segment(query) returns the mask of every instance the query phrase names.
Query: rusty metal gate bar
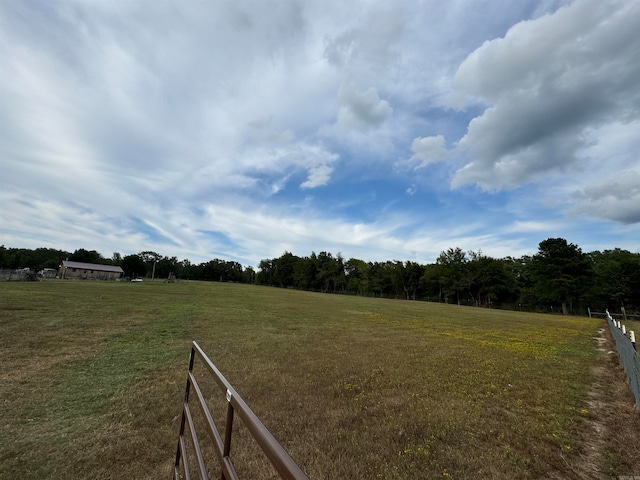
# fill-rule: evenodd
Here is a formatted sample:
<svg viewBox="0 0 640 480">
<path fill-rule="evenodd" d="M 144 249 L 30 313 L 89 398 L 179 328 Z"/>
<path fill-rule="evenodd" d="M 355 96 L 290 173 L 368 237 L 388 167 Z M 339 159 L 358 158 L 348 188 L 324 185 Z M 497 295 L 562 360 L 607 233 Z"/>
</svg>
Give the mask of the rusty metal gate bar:
<svg viewBox="0 0 640 480">
<path fill-rule="evenodd" d="M 193 341 L 190 358 L 179 437 L 174 468 L 173 480 L 181 480 L 180 470 L 181 462 L 185 480 L 190 480 L 191 476 L 187 459 L 187 450 L 184 436 L 185 432 L 185 426 L 188 424 L 198 466 L 200 480 L 209 480 L 189 406 L 191 387 L 195 392 L 198 399 L 198 404 L 206 420 L 208 433 L 213 443 L 215 452 L 221 468 L 221 480 L 238 480 L 238 476 L 230 456 L 234 413 L 235 411 L 282 479 L 291 480 L 308 480 L 307 476 L 296 464 L 219 371 L 195 341 Z M 193 368 L 196 355 L 200 357 L 219 387 L 225 394 L 228 406 L 225 426 L 224 441 L 221 437 L 215 424 L 193 372 Z"/>
</svg>

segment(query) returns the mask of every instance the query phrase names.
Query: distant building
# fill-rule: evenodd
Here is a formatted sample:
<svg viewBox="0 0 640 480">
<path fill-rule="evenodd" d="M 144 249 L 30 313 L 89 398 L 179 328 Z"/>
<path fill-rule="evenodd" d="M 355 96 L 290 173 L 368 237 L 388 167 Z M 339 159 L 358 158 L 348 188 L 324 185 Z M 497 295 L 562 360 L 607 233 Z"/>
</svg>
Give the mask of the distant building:
<svg viewBox="0 0 640 480">
<path fill-rule="evenodd" d="M 124 273 L 121 267 L 117 266 L 87 263 L 64 260 L 60 266 L 58 275 L 60 278 L 73 279 L 113 280 L 120 279 Z"/>
<path fill-rule="evenodd" d="M 0 269 L 0 281 L 33 281 L 37 280 L 36 274 L 29 268 L 20 268 L 18 269 Z"/>
<path fill-rule="evenodd" d="M 57 274 L 57 270 L 53 268 L 44 268 L 44 269 L 38 272 L 38 275 L 43 278 L 55 278 Z"/>
</svg>

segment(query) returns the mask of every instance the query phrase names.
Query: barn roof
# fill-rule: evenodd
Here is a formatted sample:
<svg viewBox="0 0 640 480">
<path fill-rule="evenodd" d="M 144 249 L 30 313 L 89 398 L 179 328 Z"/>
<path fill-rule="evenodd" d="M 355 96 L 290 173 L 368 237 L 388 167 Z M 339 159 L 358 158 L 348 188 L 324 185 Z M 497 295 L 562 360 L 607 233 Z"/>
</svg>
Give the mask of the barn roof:
<svg viewBox="0 0 640 480">
<path fill-rule="evenodd" d="M 109 272 L 118 273 L 124 273 L 122 268 L 119 266 L 108 265 L 79 262 L 64 260 L 62 263 L 62 267 L 89 270 Z"/>
</svg>

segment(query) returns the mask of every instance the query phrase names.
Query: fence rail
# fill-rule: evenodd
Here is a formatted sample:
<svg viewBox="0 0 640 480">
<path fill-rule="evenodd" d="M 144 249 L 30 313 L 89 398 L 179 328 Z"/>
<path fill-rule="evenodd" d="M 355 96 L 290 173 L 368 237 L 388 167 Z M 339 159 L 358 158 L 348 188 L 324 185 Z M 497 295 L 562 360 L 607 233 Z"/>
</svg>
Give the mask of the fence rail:
<svg viewBox="0 0 640 480">
<path fill-rule="evenodd" d="M 198 405 L 206 421 L 207 432 L 212 441 L 220 468 L 222 480 L 235 480 L 239 478 L 230 455 L 234 413 L 240 418 L 281 478 L 288 480 L 308 480 L 307 476 L 297 465 L 228 382 L 195 341 L 192 344 L 180 430 L 173 475 L 173 480 L 190 480 L 191 474 L 188 459 L 188 447 L 184 432 L 188 428 L 190 443 L 196 460 L 198 473 L 201 480 L 209 479 L 206 464 L 195 428 L 190 406 L 190 394 L 192 389 L 196 393 Z M 224 393 L 227 403 L 226 421 L 224 427 L 224 440 L 219 433 L 193 372 L 195 357 L 200 358 L 220 389 Z"/>
<path fill-rule="evenodd" d="M 0 269 L 0 281 L 33 281 L 38 279 L 35 272 L 27 268 L 22 269 Z"/>
<path fill-rule="evenodd" d="M 608 323 L 616 344 L 616 348 L 624 368 L 627 374 L 632 392 L 635 396 L 636 406 L 640 409 L 640 356 L 637 351 L 635 331 L 631 330 L 627 331 L 626 325 L 622 324 L 619 320 L 614 319 L 607 309 L 606 316 Z"/>
<path fill-rule="evenodd" d="M 625 321 L 631 319 L 640 320 L 640 315 L 627 313 L 624 307 L 621 307 L 621 313 L 609 313 L 608 309 L 603 312 L 598 312 L 592 311 L 588 306 L 587 311 L 589 318 L 596 316 L 606 318 L 610 317 L 617 318 L 621 318 Z"/>
</svg>

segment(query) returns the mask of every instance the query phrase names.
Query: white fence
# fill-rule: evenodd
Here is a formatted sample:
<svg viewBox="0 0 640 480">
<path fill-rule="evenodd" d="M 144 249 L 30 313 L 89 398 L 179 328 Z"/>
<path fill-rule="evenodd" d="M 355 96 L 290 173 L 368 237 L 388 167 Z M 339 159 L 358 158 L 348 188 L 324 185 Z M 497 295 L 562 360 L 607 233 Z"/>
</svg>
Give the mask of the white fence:
<svg viewBox="0 0 640 480">
<path fill-rule="evenodd" d="M 616 313 L 611 314 L 607 309 L 604 313 L 591 311 L 591 309 L 587 308 L 589 318 L 592 318 L 594 316 L 601 316 L 604 318 L 608 318 L 609 316 L 614 318 L 621 318 L 625 321 L 631 319 L 640 320 L 640 315 L 634 314 L 628 314 L 623 306 L 621 309 L 621 313 L 618 314 Z"/>
<path fill-rule="evenodd" d="M 636 336 L 634 330 L 628 330 L 625 324 L 620 321 L 613 318 L 611 314 L 606 310 L 606 317 L 613 336 L 615 340 L 618 353 L 629 380 L 630 386 L 635 398 L 637 407 L 640 408 L 640 355 L 638 355 L 636 344 Z"/>
</svg>

